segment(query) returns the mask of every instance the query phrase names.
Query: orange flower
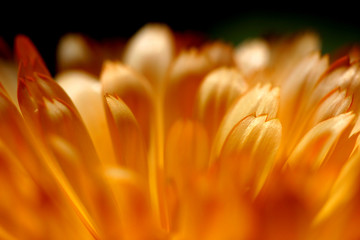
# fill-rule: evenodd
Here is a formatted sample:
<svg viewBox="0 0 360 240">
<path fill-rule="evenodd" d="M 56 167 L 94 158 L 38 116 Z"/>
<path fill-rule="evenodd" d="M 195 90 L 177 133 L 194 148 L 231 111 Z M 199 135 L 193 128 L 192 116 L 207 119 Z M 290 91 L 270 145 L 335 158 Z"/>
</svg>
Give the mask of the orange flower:
<svg viewBox="0 0 360 240">
<path fill-rule="evenodd" d="M 199 38 L 175 36 L 167 26 L 150 23 L 144 27 L 126 44 L 101 45 L 78 35 L 68 35 L 61 40 L 58 50 L 59 74 L 53 79 L 36 49 L 26 36 L 18 36 L 14 44 L 18 65 L 8 59 L 0 59 L 0 239 L 122 239 L 129 240 L 160 239 L 188 240 L 197 239 L 215 240 L 224 239 L 356 239 L 360 237 L 360 154 L 358 137 L 360 128 L 360 76 L 359 51 L 356 47 L 348 51 L 344 57 L 330 63 L 328 55 L 321 55 L 319 37 L 310 31 L 291 36 L 273 39 L 255 39 L 247 41 L 234 48 L 223 42 L 200 43 Z"/>
</svg>

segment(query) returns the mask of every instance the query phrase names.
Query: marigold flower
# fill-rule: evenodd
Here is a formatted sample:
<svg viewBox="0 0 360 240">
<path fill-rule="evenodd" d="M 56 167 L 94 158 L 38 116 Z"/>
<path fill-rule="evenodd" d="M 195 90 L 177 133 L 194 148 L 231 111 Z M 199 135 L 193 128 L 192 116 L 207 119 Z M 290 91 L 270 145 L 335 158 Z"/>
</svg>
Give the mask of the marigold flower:
<svg viewBox="0 0 360 240">
<path fill-rule="evenodd" d="M 67 35 L 60 41 L 58 51 L 59 73 L 53 78 L 32 42 L 26 36 L 18 36 L 15 41 L 16 63 L 11 57 L 4 44 L 0 44 L 0 187 L 0 239 L 122 239 L 129 240 L 160 239 L 188 240 L 195 239 L 217 240 L 222 239 L 360 239 L 360 152 L 359 148 L 360 112 L 360 52 L 358 48 L 349 49 L 341 58 L 330 62 L 329 56 L 320 54 L 320 39 L 314 32 L 305 32 L 290 36 L 249 40 L 235 47 L 223 42 L 201 42 L 198 37 L 175 35 L 166 25 L 150 24 L 143 27 L 130 41 L 103 45 L 79 35 Z"/>
</svg>

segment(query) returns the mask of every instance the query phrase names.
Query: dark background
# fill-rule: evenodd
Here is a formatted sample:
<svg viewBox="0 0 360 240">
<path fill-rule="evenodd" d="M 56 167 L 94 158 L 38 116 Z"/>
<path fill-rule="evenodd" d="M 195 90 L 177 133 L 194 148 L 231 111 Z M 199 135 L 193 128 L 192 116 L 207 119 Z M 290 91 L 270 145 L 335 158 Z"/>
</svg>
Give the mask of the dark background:
<svg viewBox="0 0 360 240">
<path fill-rule="evenodd" d="M 56 44 L 61 36 L 69 32 L 81 32 L 97 40 L 119 37 L 128 38 L 136 32 L 140 27 L 149 22 L 160 22 L 168 24 L 173 30 L 182 32 L 190 30 L 204 33 L 211 38 L 229 41 L 235 44 L 244 39 L 268 33 L 287 33 L 305 29 L 311 29 L 319 32 L 322 39 L 324 52 L 332 51 L 345 44 L 356 42 L 360 42 L 360 13 L 358 6 L 343 2 L 329 3 L 315 6 L 315 2 L 293 2 L 286 4 L 276 4 L 272 2 L 239 2 L 222 1 L 202 3 L 191 1 L 174 1 L 166 3 L 149 2 L 143 3 L 134 1 L 120 2 L 97 1 L 80 3 L 76 2 L 56 2 L 34 5 L 34 3 L 17 3 L 13 6 L 5 6 L 1 9 L 0 20 L 0 34 L 12 47 L 14 37 L 18 34 L 25 34 L 31 38 L 44 58 L 52 73 L 54 73 Z"/>
</svg>

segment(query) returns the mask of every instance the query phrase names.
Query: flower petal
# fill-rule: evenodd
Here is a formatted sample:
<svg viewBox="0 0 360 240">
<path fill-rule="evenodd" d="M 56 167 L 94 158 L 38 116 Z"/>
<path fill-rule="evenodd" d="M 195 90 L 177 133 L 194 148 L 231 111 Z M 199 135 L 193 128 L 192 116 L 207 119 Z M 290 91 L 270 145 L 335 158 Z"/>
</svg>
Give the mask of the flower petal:
<svg viewBox="0 0 360 240">
<path fill-rule="evenodd" d="M 116 192 L 117 201 L 120 206 L 123 232 L 122 238 L 126 240 L 133 240 L 154 239 L 165 240 L 165 234 L 161 232 L 159 226 L 157 225 L 152 211 L 146 184 L 142 179 L 132 172 L 121 168 L 107 168 L 106 173 Z M 142 228 L 139 230 L 139 225 Z"/>
<path fill-rule="evenodd" d="M 196 94 L 203 79 L 213 68 L 212 62 L 206 54 L 195 49 L 192 49 L 187 51 L 183 51 L 174 61 L 170 69 L 169 78 L 167 83 L 164 101 L 165 123 L 165 127 L 166 131 L 178 118 L 192 118 L 194 113 Z"/>
<path fill-rule="evenodd" d="M 189 181 L 193 178 L 206 170 L 208 166 L 209 146 L 209 141 L 205 130 L 201 123 L 195 122 L 188 120 L 179 120 L 173 124 L 173 125 L 169 131 L 165 147 L 165 161 L 164 165 L 167 178 L 175 181 L 178 189 L 183 190 L 187 183 Z M 181 147 L 181 151 L 179 151 L 179 147 Z"/>
<path fill-rule="evenodd" d="M 16 177 L 15 184 L 11 187 L 14 191 L 18 183 L 28 191 L 34 190 L 31 194 L 26 193 L 27 198 L 33 198 L 21 203 L 17 208 L 21 211 L 22 218 L 18 218 L 19 215 L 15 214 L 17 224 L 22 227 L 15 229 L 16 236 L 25 233 L 19 229 L 27 231 L 25 216 L 29 216 L 29 222 L 34 227 L 32 233 L 28 232 L 25 236 L 26 239 L 34 234 L 38 234 L 36 238 L 49 237 L 53 234 L 57 235 L 61 232 L 63 236 L 81 236 L 87 239 L 90 237 L 90 233 L 94 236 L 98 235 L 92 221 L 87 214 L 82 205 L 75 196 L 63 176 L 59 171 L 53 158 L 45 152 L 39 141 L 28 130 L 25 123 L 16 108 L 4 94 L 0 90 L 0 120 L 3 124 L 0 125 L 0 147 L 2 168 L 5 172 L 6 167 L 3 166 L 4 161 L 10 163 L 13 169 L 21 167 L 25 168 L 19 171 L 21 175 Z M 27 173 L 31 176 L 26 179 L 33 180 L 35 185 L 32 186 L 31 182 L 21 180 Z M 53 233 L 43 232 L 44 226 L 52 227 Z M 25 193 L 22 191 L 16 195 L 18 198 Z M 12 199 L 12 204 L 16 204 L 16 200 Z M 85 229 L 85 225 L 88 228 L 89 232 Z M 27 209 L 21 209 L 23 205 Z M 59 236 L 53 236 L 55 240 Z M 33 211 L 33 216 L 31 217 L 31 211 Z M 14 213 L 8 215 L 12 217 Z M 34 204 L 31 206 L 26 204 Z M 10 179 L 7 179 L 8 184 Z M 35 226 L 39 224 L 42 226 Z"/>
<path fill-rule="evenodd" d="M 109 188 L 100 169 L 102 168 L 89 135 L 73 103 L 61 87 L 52 79 L 35 48 L 30 42 L 20 39 L 17 46 L 20 62 L 18 96 L 20 108 L 31 132 L 37 139 L 38 147 L 44 155 L 52 175 L 64 190 L 83 222 L 94 236 L 114 237 L 119 234 L 119 228 L 113 224 L 118 221 L 118 213 Z M 100 204 L 99 197 L 103 200 Z"/>
<path fill-rule="evenodd" d="M 0 83 L 5 89 L 9 95 L 13 103 L 18 107 L 17 94 L 17 67 L 15 63 L 9 60 L 5 60 L 0 58 Z"/>
<path fill-rule="evenodd" d="M 105 99 L 108 110 L 107 114 L 108 113 L 107 117 L 113 144 L 117 159 L 117 163 L 121 166 L 128 168 L 138 173 L 146 179 L 148 174 L 148 170 L 146 158 L 146 154 L 144 146 L 144 141 L 139 127 L 134 115 L 131 111 L 121 99 L 114 97 L 110 95 L 106 95 Z"/>
<path fill-rule="evenodd" d="M 103 100 L 101 83 L 86 73 L 74 71 L 68 71 L 57 76 L 57 81 L 62 88 L 64 89 L 76 106 L 94 144 L 97 153 L 100 159 L 103 163 L 112 165 L 116 162 L 106 118 Z"/>
<path fill-rule="evenodd" d="M 259 39 L 252 39 L 245 42 L 236 47 L 235 52 L 235 57 L 234 55 L 235 61 L 237 66 L 240 70 L 245 76 L 250 76 L 259 71 L 263 70 L 267 66 L 270 59 L 270 50 L 268 45 L 265 40 Z"/>
<path fill-rule="evenodd" d="M 314 219 L 313 224 L 316 226 L 326 221 L 333 215 L 337 214 L 340 209 L 340 212 L 342 208 L 352 200 L 354 196 L 357 192 L 360 174 L 360 152 L 358 148 L 347 162 L 342 169 L 338 178 L 334 184 L 331 191 L 330 195 L 327 201 Z"/>
<path fill-rule="evenodd" d="M 223 121 L 222 121 L 215 138 L 212 150 L 212 155 L 211 157 L 213 161 L 219 156 L 224 143 L 227 137 L 233 128 L 239 121 L 252 114 L 255 114 L 255 116 L 266 115 L 268 120 L 275 118 L 277 113 L 279 101 L 279 88 L 270 89 L 270 85 L 260 86 L 258 85 L 248 92 L 237 101 L 224 117 Z"/>
<path fill-rule="evenodd" d="M 60 39 L 58 44 L 57 51 L 57 59 L 58 67 L 59 71 L 74 69 L 81 69 L 98 76 L 101 70 L 102 63 L 103 59 L 102 52 L 99 44 L 84 36 L 80 34 L 67 34 Z"/>
<path fill-rule="evenodd" d="M 222 119 L 225 114 L 234 101 L 246 91 L 248 87 L 242 75 L 235 68 L 219 68 L 209 73 L 200 86 L 197 96 L 197 107 L 196 112 L 198 119 L 203 122 L 208 132 L 210 139 L 212 139 L 215 134 Z"/>
<path fill-rule="evenodd" d="M 174 42 L 172 33 L 167 26 L 158 24 L 148 24 L 138 31 L 135 35 L 129 42 L 126 48 L 124 56 L 124 61 L 125 63 L 144 75 L 156 89 L 164 79 L 168 68 L 173 58 L 174 52 Z"/>
<path fill-rule="evenodd" d="M 134 115 L 144 136 L 146 145 L 149 145 L 150 131 L 150 125 L 153 121 L 152 117 L 154 109 L 154 98 L 152 88 L 145 78 L 131 69 L 119 63 L 106 62 L 100 78 L 103 86 L 103 92 L 110 95 L 121 98 L 122 100 L 129 108 Z"/>
<path fill-rule="evenodd" d="M 220 67 L 226 67 L 224 66 L 230 67 L 234 65 L 233 50 L 233 48 L 229 45 L 225 43 L 219 41 L 215 42 L 206 44 L 201 48 L 202 52 L 206 54 L 209 58 L 215 68 Z"/>
<path fill-rule="evenodd" d="M 287 163 L 291 168 L 304 167 L 310 169 L 316 170 L 322 165 L 325 160 L 327 156 L 336 144 L 339 137 L 346 127 L 353 121 L 354 117 L 353 113 L 345 113 L 321 122 L 311 129 L 302 139 L 295 148 L 288 159 Z"/>
<path fill-rule="evenodd" d="M 50 78 L 50 74 L 44 62 L 39 53 L 29 38 L 23 35 L 18 35 L 15 40 L 15 51 L 20 65 L 19 70 L 19 76 L 31 76 L 36 72 L 39 74 L 44 75 Z M 31 68 L 28 67 L 31 66 Z"/>
<path fill-rule="evenodd" d="M 220 178 L 233 178 L 229 180 L 231 181 L 235 180 L 242 190 L 250 188 L 254 197 L 258 194 L 275 164 L 275 158 L 280 146 L 281 136 L 281 125 L 278 119 L 267 120 L 267 115 L 257 117 L 251 116 L 245 118 L 235 125 L 227 137 L 223 145 L 220 156 Z"/>
</svg>

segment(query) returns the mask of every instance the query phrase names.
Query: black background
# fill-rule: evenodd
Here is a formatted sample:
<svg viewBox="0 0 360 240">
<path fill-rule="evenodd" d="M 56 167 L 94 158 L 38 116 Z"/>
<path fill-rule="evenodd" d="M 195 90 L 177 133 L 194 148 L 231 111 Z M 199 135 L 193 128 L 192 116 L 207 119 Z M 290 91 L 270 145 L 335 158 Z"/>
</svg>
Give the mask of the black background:
<svg viewBox="0 0 360 240">
<path fill-rule="evenodd" d="M 14 37 L 18 34 L 24 34 L 30 37 L 38 48 L 53 73 L 54 73 L 56 44 L 61 36 L 69 32 L 80 32 L 98 40 L 117 37 L 128 38 L 136 32 L 140 27 L 149 22 L 160 22 L 168 24 L 174 30 L 179 32 L 190 30 L 206 33 L 210 38 L 220 38 L 235 43 L 247 37 L 268 32 L 286 32 L 309 28 L 320 32 L 325 41 L 326 51 L 331 50 L 344 43 L 355 42 L 360 42 L 360 13 L 358 6 L 350 3 L 329 3 L 315 6 L 315 2 L 293 2 L 276 4 L 272 2 L 242 2 L 218 1 L 214 2 L 174 1 L 165 3 L 155 2 L 149 2 L 143 3 L 134 1 L 120 2 L 98 1 L 96 2 L 51 2 L 39 4 L 31 3 L 24 4 L 17 1 L 13 6 L 3 6 L 0 15 L 0 34 L 12 47 Z M 239 34 L 230 34 L 234 32 Z"/>
</svg>

